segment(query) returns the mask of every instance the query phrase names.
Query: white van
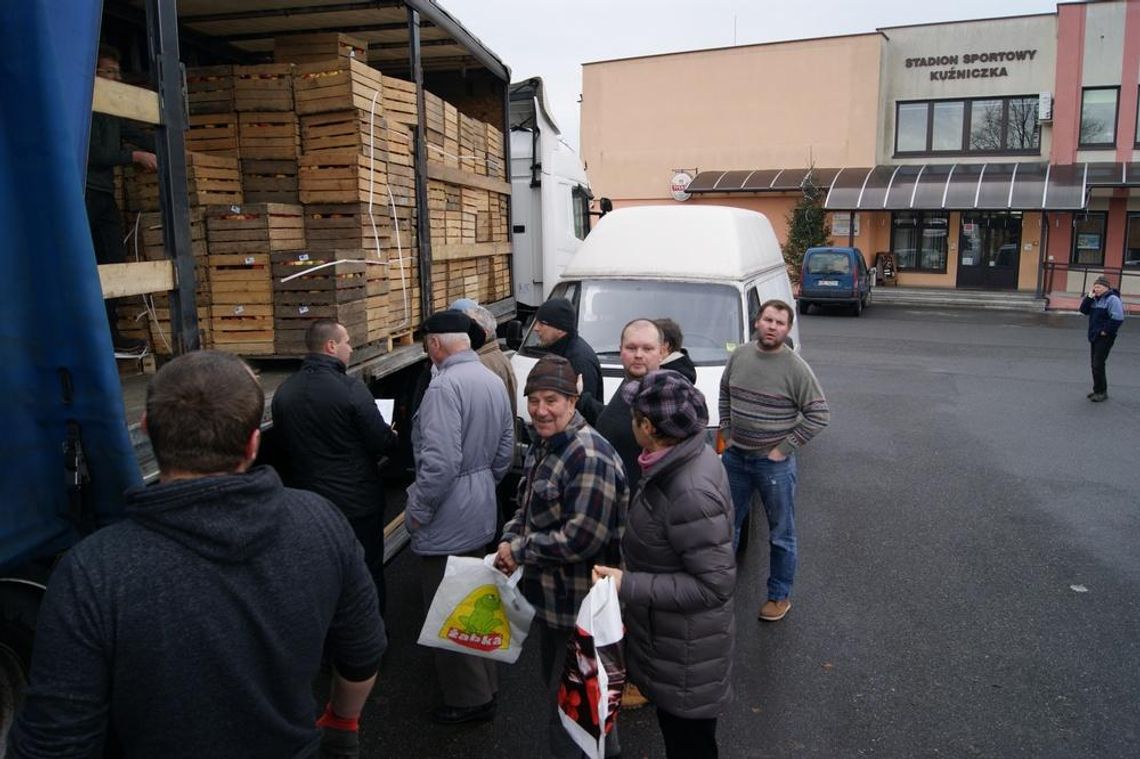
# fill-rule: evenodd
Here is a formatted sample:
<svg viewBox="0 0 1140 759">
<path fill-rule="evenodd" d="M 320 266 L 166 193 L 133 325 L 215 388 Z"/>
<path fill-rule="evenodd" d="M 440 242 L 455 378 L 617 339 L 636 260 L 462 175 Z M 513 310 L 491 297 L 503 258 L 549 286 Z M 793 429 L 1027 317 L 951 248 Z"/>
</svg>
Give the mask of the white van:
<svg viewBox="0 0 1140 759">
<path fill-rule="evenodd" d="M 630 319 L 670 317 L 678 323 L 683 333 L 683 345 L 697 368 L 697 387 L 705 394 L 710 416 L 710 429 L 717 428 L 719 383 L 728 357 L 738 345 L 751 339 L 752 327 L 762 302 L 777 297 L 795 308 L 795 300 L 779 243 L 767 218 L 758 212 L 711 205 L 687 206 L 670 205 L 621 208 L 602 217 L 564 269 L 550 296 L 567 298 L 577 307 L 579 335 L 599 354 L 607 401 L 623 381 L 619 347 L 621 329 Z M 523 390 L 527 375 L 543 352 L 531 327 L 511 362 L 518 381 L 520 417 L 530 422 Z M 790 334 L 795 350 L 800 346 L 797 320 Z"/>
</svg>

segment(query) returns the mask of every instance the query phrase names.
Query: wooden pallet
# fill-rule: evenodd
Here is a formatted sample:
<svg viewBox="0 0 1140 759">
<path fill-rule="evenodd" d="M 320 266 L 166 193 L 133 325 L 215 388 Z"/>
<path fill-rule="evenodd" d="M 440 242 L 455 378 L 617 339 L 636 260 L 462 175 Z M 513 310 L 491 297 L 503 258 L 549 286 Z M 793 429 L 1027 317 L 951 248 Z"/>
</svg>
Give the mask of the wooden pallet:
<svg viewBox="0 0 1140 759">
<path fill-rule="evenodd" d="M 238 127 L 238 115 L 232 111 L 224 113 L 213 113 L 193 114 L 189 116 L 186 137 L 186 147 L 188 151 L 211 155 L 237 158 L 239 154 Z"/>
<path fill-rule="evenodd" d="M 186 69 L 185 79 L 187 92 L 188 110 L 190 114 L 225 113 L 234 111 L 234 87 L 233 66 L 220 66 L 196 67 Z"/>
<path fill-rule="evenodd" d="M 309 63 L 297 66 L 294 77 L 295 110 L 299 115 L 356 109 L 381 112 L 383 105 L 381 101 L 382 77 L 378 71 L 357 60 L 342 58 L 318 63 Z"/>
<path fill-rule="evenodd" d="M 241 160 L 243 192 L 246 203 L 274 203 L 299 204 L 298 177 L 297 159 L 287 160 Z"/>
<path fill-rule="evenodd" d="M 280 63 L 244 66 L 235 66 L 233 71 L 234 109 L 240 112 L 268 112 L 273 111 L 290 112 L 294 109 L 293 88 L 293 63 Z"/>
<path fill-rule="evenodd" d="M 293 63 L 297 64 L 317 62 L 340 58 L 353 59 L 362 62 L 367 61 L 367 42 L 361 38 L 339 33 L 313 33 L 311 34 L 284 35 L 274 38 L 274 61 L 278 63 Z"/>
<path fill-rule="evenodd" d="M 238 114 L 238 146 L 242 159 L 283 160 L 296 160 L 300 152 L 300 129 L 297 115 L 290 112 L 242 112 Z"/>
<path fill-rule="evenodd" d="M 326 151 L 310 154 L 303 154 L 299 159 L 299 192 L 302 203 L 326 204 L 367 202 L 371 196 L 373 205 L 384 205 L 387 201 L 386 188 L 388 176 L 383 161 L 370 159 L 356 151 Z"/>
<path fill-rule="evenodd" d="M 301 206 L 275 203 L 211 206 L 207 211 L 207 226 L 211 254 L 237 254 L 300 250 L 305 247 L 303 212 Z"/>
</svg>

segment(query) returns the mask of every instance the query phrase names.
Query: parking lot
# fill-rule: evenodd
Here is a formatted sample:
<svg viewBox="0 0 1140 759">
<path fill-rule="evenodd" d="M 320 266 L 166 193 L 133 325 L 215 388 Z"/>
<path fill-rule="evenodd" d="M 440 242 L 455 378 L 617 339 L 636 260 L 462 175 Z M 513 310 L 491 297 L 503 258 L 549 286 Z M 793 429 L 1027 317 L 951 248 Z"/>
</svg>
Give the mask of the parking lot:
<svg viewBox="0 0 1140 759">
<path fill-rule="evenodd" d="M 737 593 L 736 698 L 719 724 L 722 757 L 1011 757 L 1136 756 L 1140 751 L 1140 561 L 1140 500 L 1135 489 L 1140 418 L 1140 331 L 1127 321 L 1108 364 L 1110 401 L 1091 405 L 1085 320 L 1069 315 L 917 310 L 875 305 L 859 319 L 837 313 L 802 317 L 803 354 L 814 367 L 832 406 L 833 422 L 801 455 L 798 505 L 801 555 L 793 608 L 785 621 L 769 626 L 754 619 L 764 593 L 765 544 L 755 540 L 742 560 Z M 502 667 L 499 715 L 493 724 L 443 728 L 426 720 L 436 695 L 430 652 L 414 644 L 422 618 L 416 559 L 407 550 L 388 566 L 390 647 L 375 700 L 366 711 L 362 736 L 367 756 L 534 757 L 541 733 L 537 651 L 529 649 L 516 665 Z M 664 756 L 651 709 L 621 716 L 624 757 Z"/>
</svg>

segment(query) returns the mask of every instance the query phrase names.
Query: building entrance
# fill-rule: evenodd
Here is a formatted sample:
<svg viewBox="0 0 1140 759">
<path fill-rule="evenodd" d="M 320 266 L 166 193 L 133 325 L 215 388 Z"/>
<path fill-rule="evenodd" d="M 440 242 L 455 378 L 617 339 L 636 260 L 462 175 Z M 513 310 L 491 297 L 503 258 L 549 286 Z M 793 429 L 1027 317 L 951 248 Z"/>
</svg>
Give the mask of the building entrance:
<svg viewBox="0 0 1140 759">
<path fill-rule="evenodd" d="M 956 284 L 959 289 L 1017 290 L 1021 242 L 1022 214 L 1018 212 L 994 213 L 962 212 L 958 247 L 959 255 Z"/>
</svg>

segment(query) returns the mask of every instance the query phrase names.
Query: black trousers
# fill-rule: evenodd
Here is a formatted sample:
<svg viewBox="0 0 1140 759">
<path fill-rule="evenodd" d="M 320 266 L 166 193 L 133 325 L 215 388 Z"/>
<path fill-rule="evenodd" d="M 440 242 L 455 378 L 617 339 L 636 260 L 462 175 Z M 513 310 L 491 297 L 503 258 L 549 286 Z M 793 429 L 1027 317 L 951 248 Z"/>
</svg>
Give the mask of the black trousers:
<svg viewBox="0 0 1140 759">
<path fill-rule="evenodd" d="M 1102 335 L 1097 336 L 1091 343 L 1091 366 L 1093 381 L 1093 392 L 1103 394 L 1107 392 L 1106 362 L 1115 340 L 1115 335 Z"/>
<path fill-rule="evenodd" d="M 386 619 L 386 587 L 384 577 L 384 529 L 383 514 L 379 511 L 373 515 L 348 520 L 358 541 L 364 549 L 365 561 L 376 588 L 379 604 L 379 610 L 382 617 Z"/>
<path fill-rule="evenodd" d="M 677 716 L 658 708 L 657 717 L 664 739 L 667 759 L 718 759 L 718 750 L 715 733 L 717 720 L 713 718 L 703 719 L 690 719 Z"/>
<path fill-rule="evenodd" d="M 126 251 L 123 240 L 123 230 L 121 216 L 113 195 L 109 193 L 89 190 L 86 194 L 86 203 L 88 218 L 97 264 L 122 263 L 126 261 Z M 113 340 L 118 343 L 119 336 L 115 306 L 121 299 L 105 299 L 104 303 Z"/>
</svg>

